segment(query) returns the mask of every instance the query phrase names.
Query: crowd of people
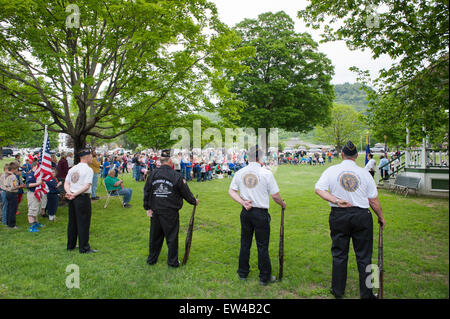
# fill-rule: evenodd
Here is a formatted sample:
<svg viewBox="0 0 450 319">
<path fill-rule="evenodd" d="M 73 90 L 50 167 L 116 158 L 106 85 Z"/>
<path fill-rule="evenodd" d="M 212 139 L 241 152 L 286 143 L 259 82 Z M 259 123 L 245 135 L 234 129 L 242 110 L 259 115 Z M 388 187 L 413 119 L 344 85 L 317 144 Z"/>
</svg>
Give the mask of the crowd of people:
<svg viewBox="0 0 450 319">
<path fill-rule="evenodd" d="M 181 173 L 187 181 L 195 180 L 199 182 L 204 181 L 208 181 L 216 178 L 221 179 L 225 177 L 231 178 L 238 170 L 248 165 L 248 158 L 245 151 L 231 154 L 227 157 L 221 152 L 214 152 L 212 151 L 208 154 L 185 153 L 181 152 L 173 156 L 173 169 Z M 132 178 L 136 181 L 145 181 L 150 172 L 161 166 L 160 157 L 159 152 L 142 152 L 144 153 L 126 154 L 101 154 L 97 156 L 94 155 L 94 160 L 96 157 L 100 167 L 101 175 L 104 179 L 109 174 L 110 170 L 114 170 L 114 177 L 117 177 L 119 173 L 132 172 Z M 269 161 L 267 156 L 265 163 L 268 166 L 274 165 L 273 159 Z"/>
<path fill-rule="evenodd" d="M 0 175 L 1 202 L 1 223 L 12 229 L 17 229 L 16 216 L 20 214 L 18 207 L 25 193 L 27 197 L 29 232 L 39 232 L 44 225 L 40 223 L 38 217 L 47 218 L 52 222 L 56 221 L 57 208 L 68 204 L 64 185 L 68 172 L 74 165 L 74 154 L 70 152 L 62 152 L 58 158 L 55 153 L 51 155 L 52 175 L 49 181 L 36 181 L 35 174 L 40 154 L 29 154 L 22 159 L 20 154 L 16 155 L 14 161 L 4 165 L 3 174 Z M 144 181 L 153 170 L 161 166 L 160 157 L 160 152 L 146 152 L 131 154 L 108 153 L 98 154 L 93 149 L 92 160 L 88 165 L 93 171 L 93 179 L 91 189 L 91 200 L 98 200 L 97 191 L 100 180 L 104 184 L 107 191 L 115 195 L 123 196 L 123 205 L 126 209 L 131 207 L 132 189 L 124 186 L 124 181 L 118 178 L 119 174 L 132 173 L 132 179 L 138 182 Z M 202 182 L 214 179 L 232 178 L 237 171 L 248 165 L 248 158 L 245 151 L 233 153 L 226 157 L 222 151 L 211 151 L 207 154 L 180 153 L 173 157 L 173 169 L 181 173 L 186 180 Z M 48 191 L 38 199 L 34 194 L 36 188 L 42 184 L 46 183 Z M 264 162 L 267 166 L 275 164 L 273 158 L 269 161 L 269 157 L 265 157 Z"/>
<path fill-rule="evenodd" d="M 332 151 L 312 152 L 302 151 L 297 152 L 293 153 L 288 153 L 280 155 L 278 164 L 280 165 L 284 164 L 297 165 L 310 165 L 314 166 L 319 165 L 324 165 L 328 159 L 328 163 L 332 163 L 333 155 Z"/>
<path fill-rule="evenodd" d="M 38 164 L 39 154 L 25 156 L 22 160 L 20 154 L 16 155 L 14 161 L 4 166 L 4 171 L 0 178 L 2 213 L 2 223 L 16 229 L 15 216 L 21 213 L 16 209 L 22 200 L 23 194 L 27 193 L 29 232 L 37 232 L 44 226 L 38 221 L 38 217 L 47 218 L 51 221 L 56 221 L 57 208 L 68 203 L 65 197 L 64 182 L 68 172 L 74 165 L 73 152 L 62 152 L 58 160 L 56 154 L 51 154 L 52 170 L 52 179 L 46 182 L 49 192 L 38 201 L 34 195 L 35 188 L 44 182 L 35 181 L 34 172 Z M 152 171 L 161 166 L 160 157 L 160 152 L 153 151 L 130 154 L 109 153 L 97 154 L 94 149 L 92 154 L 93 160 L 88 166 L 92 168 L 94 175 L 92 185 L 91 200 L 98 200 L 97 191 L 100 180 L 104 184 L 107 191 L 119 196 L 123 196 L 123 206 L 127 208 L 131 207 L 132 189 L 124 186 L 123 180 L 119 179 L 119 174 L 132 173 L 132 179 L 138 182 L 145 181 Z M 208 150 L 200 153 L 188 152 L 179 152 L 172 155 L 172 168 L 183 176 L 186 181 L 206 182 L 215 179 L 232 178 L 236 172 L 249 165 L 246 150 L 227 154 L 222 150 Z M 284 164 L 293 165 L 325 165 L 326 162 L 331 163 L 334 157 L 331 151 L 314 152 L 300 151 L 292 154 L 270 154 L 263 156 L 262 163 L 267 167 Z M 384 165 L 389 162 L 387 154 L 381 155 L 378 167 L 371 153 L 366 168 L 373 176 L 378 169 L 382 178 L 387 179 L 395 161 L 390 165 Z M 393 154 L 390 159 L 394 159 L 399 154 Z"/>
</svg>

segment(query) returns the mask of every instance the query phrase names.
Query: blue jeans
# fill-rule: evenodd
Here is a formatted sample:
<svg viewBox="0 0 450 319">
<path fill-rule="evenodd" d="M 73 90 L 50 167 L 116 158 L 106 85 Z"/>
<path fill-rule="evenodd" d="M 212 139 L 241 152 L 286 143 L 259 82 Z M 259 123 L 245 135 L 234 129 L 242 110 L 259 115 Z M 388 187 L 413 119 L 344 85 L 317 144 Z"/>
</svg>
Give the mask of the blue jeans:
<svg viewBox="0 0 450 319">
<path fill-rule="evenodd" d="M 98 173 L 94 173 L 92 183 L 92 197 L 96 197 L 96 193 L 98 184 L 99 175 Z"/>
<path fill-rule="evenodd" d="M 134 164 L 132 168 L 132 179 L 135 179 L 136 177 L 136 165 Z"/>
<path fill-rule="evenodd" d="M 2 210 L 2 223 L 5 225 L 7 225 L 7 205 L 8 203 L 6 197 L 6 191 L 1 190 L 1 197 L 3 205 Z"/>
<path fill-rule="evenodd" d="M 124 189 L 120 189 L 118 192 L 119 195 L 123 195 L 124 196 L 123 200 L 125 205 L 126 204 L 129 203 L 131 199 L 132 193 L 132 189 L 128 188 L 122 188 Z"/>
<path fill-rule="evenodd" d="M 135 166 L 136 172 L 135 179 L 136 181 L 140 181 L 141 171 L 141 166 Z"/>
<path fill-rule="evenodd" d="M 191 174 L 191 169 L 186 169 L 186 180 L 189 181 L 192 179 Z"/>
</svg>

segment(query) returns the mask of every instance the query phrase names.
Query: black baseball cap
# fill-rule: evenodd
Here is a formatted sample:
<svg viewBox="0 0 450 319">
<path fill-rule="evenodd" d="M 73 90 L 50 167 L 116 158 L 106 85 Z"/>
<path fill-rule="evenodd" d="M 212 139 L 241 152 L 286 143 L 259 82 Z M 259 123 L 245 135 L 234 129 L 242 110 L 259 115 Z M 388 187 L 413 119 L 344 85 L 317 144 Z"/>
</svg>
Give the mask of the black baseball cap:
<svg viewBox="0 0 450 319">
<path fill-rule="evenodd" d="M 91 149 L 87 148 L 83 149 L 79 152 L 79 154 L 80 158 L 84 156 L 92 154 Z"/>
<path fill-rule="evenodd" d="M 170 158 L 171 156 L 171 150 L 169 149 L 165 149 L 161 151 L 161 157 L 164 158 Z"/>
</svg>

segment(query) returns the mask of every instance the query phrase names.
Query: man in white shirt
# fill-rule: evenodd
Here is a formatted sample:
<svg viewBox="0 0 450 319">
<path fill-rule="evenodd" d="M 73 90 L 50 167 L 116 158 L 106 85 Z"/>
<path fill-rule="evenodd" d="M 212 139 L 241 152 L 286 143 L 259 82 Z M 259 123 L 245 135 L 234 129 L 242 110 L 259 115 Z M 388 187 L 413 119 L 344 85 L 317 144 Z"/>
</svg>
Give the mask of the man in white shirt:
<svg viewBox="0 0 450 319">
<path fill-rule="evenodd" d="M 365 168 L 372 176 L 373 177 L 374 177 L 376 169 L 376 162 L 373 158 L 373 154 L 369 154 L 368 156 L 369 160 L 366 165 Z"/>
<path fill-rule="evenodd" d="M 379 200 L 376 185 L 372 177 L 365 169 L 358 166 L 355 162 L 358 156 L 357 149 L 350 140 L 342 150 L 342 164 L 334 165 L 325 170 L 315 186 L 315 192 L 323 199 L 330 202 L 331 210 L 329 222 L 331 232 L 332 246 L 331 250 L 333 259 L 331 293 L 337 298 L 343 298 L 346 284 L 348 255 L 350 238 L 352 240 L 358 266 L 360 290 L 360 298 L 374 298 L 372 290 L 366 286 L 366 277 L 371 274 L 365 268 L 372 263 L 373 235 L 373 222 L 369 207 L 373 209 L 377 216 L 379 224 L 384 228 L 385 222 Z"/>
<path fill-rule="evenodd" d="M 268 212 L 270 195 L 276 203 L 285 208 L 286 206 L 279 193 L 279 189 L 272 172 L 264 168 L 262 163 L 263 151 L 257 146 L 249 150 L 249 165 L 239 170 L 233 177 L 229 190 L 229 195 L 243 207 L 240 215 L 241 223 L 241 246 L 240 250 L 238 274 L 240 279 L 245 281 L 250 270 L 249 262 L 250 254 L 250 250 L 254 232 L 258 250 L 258 266 L 260 273 L 259 277 L 261 286 L 276 281 L 276 277 L 271 275 L 271 264 L 268 250 L 270 234 L 270 216 Z"/>
<path fill-rule="evenodd" d="M 92 162 L 92 155 L 90 149 L 84 149 L 80 151 L 80 163 L 70 169 L 65 180 L 64 188 L 66 192 L 66 197 L 69 201 L 68 239 L 67 246 L 67 250 L 73 250 L 76 246 L 77 238 L 78 236 L 79 248 L 79 253 L 93 253 L 98 251 L 91 249 L 89 242 L 89 233 L 91 217 L 91 188 L 93 177 L 93 170 L 87 165 Z"/>
</svg>

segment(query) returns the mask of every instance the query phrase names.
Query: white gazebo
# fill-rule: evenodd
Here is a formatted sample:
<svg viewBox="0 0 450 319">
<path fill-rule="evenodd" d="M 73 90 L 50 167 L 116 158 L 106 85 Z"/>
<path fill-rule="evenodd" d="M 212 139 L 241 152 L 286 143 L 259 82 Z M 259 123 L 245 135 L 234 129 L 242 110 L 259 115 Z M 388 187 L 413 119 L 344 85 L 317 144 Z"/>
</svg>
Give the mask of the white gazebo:
<svg viewBox="0 0 450 319">
<path fill-rule="evenodd" d="M 399 174 L 410 177 L 420 178 L 417 193 L 421 195 L 449 198 L 449 159 L 448 146 L 444 149 L 435 149 L 431 148 L 428 138 L 424 138 L 420 147 L 408 147 L 404 153 L 400 156 L 399 160 L 391 163 L 390 168 L 391 176 L 394 177 Z M 408 128 L 406 142 L 408 146 L 410 142 L 410 136 Z M 387 186 L 395 181 L 393 178 Z"/>
</svg>

